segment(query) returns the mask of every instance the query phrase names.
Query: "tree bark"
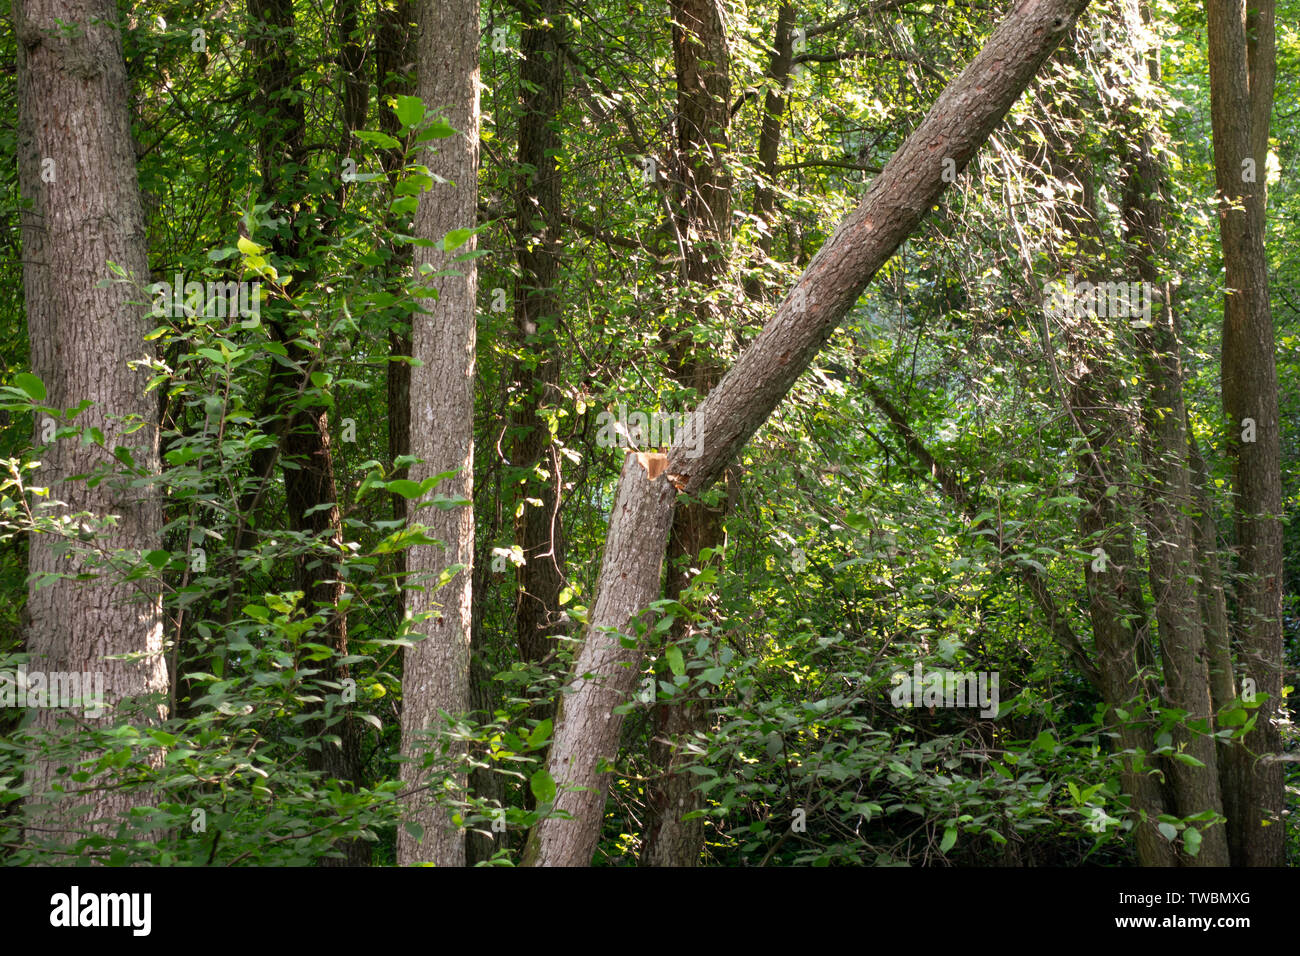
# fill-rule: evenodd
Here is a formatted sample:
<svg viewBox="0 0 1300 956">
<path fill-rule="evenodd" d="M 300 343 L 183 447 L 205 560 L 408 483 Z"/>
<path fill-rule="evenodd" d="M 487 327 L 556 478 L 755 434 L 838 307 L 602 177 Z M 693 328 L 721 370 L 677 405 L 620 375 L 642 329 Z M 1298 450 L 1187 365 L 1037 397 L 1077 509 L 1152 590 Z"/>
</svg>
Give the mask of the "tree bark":
<svg viewBox="0 0 1300 956">
<path fill-rule="evenodd" d="M 397 853 L 399 866 L 427 860 L 441 866 L 462 866 L 466 862 L 464 834 L 429 795 L 424 756 L 431 742 L 425 734 L 437 730 L 441 712 L 459 716 L 470 709 L 471 592 L 474 532 L 474 509 L 468 505 L 445 510 L 431 508 L 421 522 L 447 547 L 417 546 L 408 553 L 408 570 L 414 575 L 429 575 L 427 586 L 407 589 L 407 610 L 410 615 L 436 614 L 418 626 L 423 638 L 404 654 L 402 728 L 402 782 L 407 793 L 407 821 L 421 828 L 421 839 L 404 827 L 398 830 Z M 473 413 L 476 324 L 476 271 L 474 260 L 454 262 L 477 247 L 473 236 L 465 245 L 450 251 L 421 246 L 414 253 L 414 266 L 434 274 L 451 269 L 458 274 L 422 280 L 437 287 L 438 299 L 420 302 L 425 311 L 414 318 L 413 351 L 422 364 L 411 371 L 411 445 L 421 463 L 412 467 L 412 481 L 457 469 L 436 491 L 473 501 Z M 417 237 L 440 240 L 452 229 L 476 227 L 479 124 L 478 67 L 479 20 L 476 0 L 420 0 L 419 10 L 418 91 L 427 109 L 442 110 L 457 135 L 442 140 L 425 162 L 431 172 L 446 179 L 419 197 L 414 230 Z M 434 754 L 434 786 L 443 776 L 439 766 L 457 765 L 447 778 L 453 796 L 464 792 L 466 781 L 456 745 L 439 743 L 445 764 Z M 434 591 L 438 574 L 456 563 L 465 566 L 444 588 Z"/>
<path fill-rule="evenodd" d="M 1142 449 L 1146 472 L 1143 511 L 1148 547 L 1149 575 L 1161 648 L 1167 662 L 1164 671 L 1167 694 L 1174 706 L 1187 710 L 1190 720 L 1203 720 L 1214 730 L 1214 671 L 1231 680 L 1231 662 L 1226 645 L 1207 635 L 1197 577 L 1203 562 L 1217 559 L 1214 553 L 1199 556 L 1186 410 L 1183 394 L 1182 344 L 1178 326 L 1175 286 L 1164 278 L 1165 235 L 1163 226 L 1165 173 L 1155 149 L 1156 130 L 1143 124 L 1124 138 L 1135 145 L 1129 157 L 1121 210 L 1133 273 L 1160 293 L 1153 305 L 1151 327 L 1134 331 L 1138 351 L 1143 357 L 1146 392 L 1142 406 Z M 1170 769 L 1176 811 L 1185 816 L 1216 808 L 1230 818 L 1233 814 L 1221 785 L 1220 749 L 1212 737 L 1189 730 L 1176 735 L 1176 744 L 1206 765 L 1202 768 L 1180 764 Z M 1202 830 L 1202 844 L 1196 856 L 1180 855 L 1180 863 L 1204 866 L 1228 866 L 1229 852 L 1226 829 L 1216 824 Z M 1134 91 L 1143 79 L 1159 83 L 1158 53 L 1136 64 L 1147 75 L 1134 77 Z M 1138 0 L 1129 0 L 1131 22 L 1141 18 Z M 1141 100 L 1134 92 L 1132 116 L 1144 116 Z"/>
<path fill-rule="evenodd" d="M 547 768 L 559 788 L 552 812 L 570 814 L 571 822 L 549 815 L 532 829 L 523 858 L 523 865 L 589 865 L 601 830 L 607 785 L 598 764 L 616 759 L 622 719 L 612 711 L 628 699 L 637 686 L 639 653 L 623 646 L 619 635 L 633 636 L 636 619 L 659 594 L 662 566 L 673 512 L 674 490 L 663 473 L 652 480 L 640 454 L 630 453 L 625 460 L 608 529 L 604 557 L 587 635 L 575 666 L 572 688 L 560 701 Z"/>
<path fill-rule="evenodd" d="M 716 0 L 672 0 L 672 39 L 677 87 L 678 166 L 682 172 L 677 204 L 680 211 L 677 233 L 694 239 L 686 244 L 683 269 L 688 285 L 695 326 L 717 329 L 726 320 L 721 308 L 704 290 L 715 291 L 725 280 L 729 264 L 731 185 L 723 157 L 728 145 L 730 110 L 730 57 L 721 8 Z M 646 787 L 646 819 L 640 863 L 650 866 L 693 866 L 698 863 L 705 838 L 703 818 L 682 819 L 702 806 L 695 776 L 688 771 L 687 743 L 706 728 L 710 713 L 706 702 L 679 697 L 654 706 L 655 731 L 650 748 L 650 763 L 659 773 Z M 676 601 L 689 586 L 706 550 L 719 550 L 724 542 L 723 509 L 698 500 L 678 502 L 668 544 L 668 597 Z M 673 376 L 703 398 L 722 374 L 718 362 L 690 337 L 680 337 L 671 351 Z M 691 633 L 687 620 L 677 620 L 668 638 L 675 643 Z M 718 554 L 709 563 L 719 564 Z"/>
<path fill-rule="evenodd" d="M 1221 240 L 1227 289 L 1222 342 L 1221 388 L 1233 468 L 1235 533 L 1238 556 L 1234 637 L 1240 653 L 1240 677 L 1254 682 L 1256 692 L 1266 696 L 1243 748 L 1234 749 L 1233 777 L 1237 803 L 1245 814 L 1229 822 L 1234 866 L 1282 866 L 1284 856 L 1282 813 L 1284 803 L 1280 734 L 1276 721 L 1281 698 L 1283 657 L 1280 438 L 1274 335 L 1268 291 L 1267 258 L 1264 243 L 1267 128 L 1272 109 L 1273 12 L 1270 0 L 1258 4 L 1253 41 L 1248 46 L 1246 0 L 1206 0 L 1212 130 Z M 1252 423 L 1254 441 L 1244 440 Z"/>
<path fill-rule="evenodd" d="M 144 394 L 149 373 L 127 367 L 149 356 L 142 339 L 150 327 L 137 285 L 100 282 L 111 277 L 107 263 L 116 263 L 138 284 L 148 283 L 147 243 L 129 121 L 127 79 L 116 5 L 106 0 L 14 0 L 14 23 L 17 40 L 18 162 L 21 194 L 31 204 L 20 211 L 24 292 L 33 372 L 46 383 L 45 405 L 68 410 L 85 398 L 95 402 L 75 423 L 103 430 L 104 449 L 72 438 L 54 440 L 42 450 L 39 479 L 63 505 L 49 509 L 51 515 L 119 516 L 116 525 L 96 535 L 92 546 L 75 545 L 64 558 L 54 534 L 31 535 L 27 648 L 31 670 L 103 674 L 107 713 L 88 724 L 103 726 L 128 719 L 127 700 L 167 692 L 160 591 L 104 581 L 42 580 L 48 574 L 73 575 L 95 569 L 92 548 L 127 557 L 161 547 L 162 503 L 148 490 L 133 489 L 114 479 L 96 485 L 66 480 L 109 462 L 115 446 L 128 447 L 137 467 L 150 476 L 160 473 L 157 398 Z M 42 828 L 35 836 L 68 843 L 80 831 L 111 832 L 114 818 L 132 807 L 151 804 L 150 795 L 118 790 L 102 778 L 78 785 L 67 776 L 67 758 L 51 760 L 36 756 L 25 775 L 32 794 L 28 807 Z M 63 734 L 60 709 L 40 707 L 33 715 L 31 730 L 53 743 Z M 40 805 L 56 782 L 68 792 L 51 808 Z M 144 712 L 145 719 L 162 716 L 162 706 L 153 700 Z M 129 416 L 145 426 L 130 436 L 123 434 Z M 146 655 L 131 661 L 106 659 L 123 653 Z M 38 415 L 36 445 L 41 446 L 42 421 Z"/>
<path fill-rule="evenodd" d="M 610 709 L 628 689 L 641 653 L 606 637 L 610 629 L 623 632 L 656 594 L 674 498 L 671 490 L 696 495 L 718 478 L 807 367 L 879 269 L 921 221 L 945 189 L 945 158 L 963 169 L 1088 4 L 1086 0 L 1023 0 L 1000 25 L 975 60 L 946 88 L 922 123 L 906 140 L 868 190 L 864 198 L 817 253 L 768 324 L 691 417 L 702 438 L 699 458 L 689 458 L 682 444 L 669 451 L 666 469 L 671 488 L 637 474 L 632 459 L 624 466 L 586 642 L 579 655 L 576 674 L 592 674 L 564 702 L 564 717 L 557 725 L 549 768 L 562 793 L 556 806 L 576 810 L 571 821 L 550 816 L 537 823 L 523 860 L 530 865 L 588 865 L 600 834 L 606 781 L 596 772 L 597 760 L 616 753 L 622 720 Z M 572 786 L 591 788 L 575 795 Z"/>
<path fill-rule="evenodd" d="M 288 327 L 284 319 L 268 315 L 266 324 L 284 347 L 293 366 L 272 365 L 265 406 L 286 421 L 278 443 L 290 529 L 311 536 L 317 547 L 296 558 L 296 574 L 307 612 L 323 615 L 323 642 L 342 658 L 348 654 L 347 615 L 340 607 L 346 592 L 341 571 L 344 534 L 338 500 L 328 409 L 320 400 L 303 400 L 302 394 L 311 388 L 310 373 L 322 360 L 300 341 L 311 338 L 315 330 Z M 306 119 L 300 98 L 293 94 L 300 88 L 302 68 L 292 48 L 298 32 L 292 0 L 249 0 L 250 17 L 259 25 L 253 39 L 259 83 L 264 93 L 263 109 L 271 121 L 263 125 L 258 147 L 264 190 L 287 220 L 295 220 L 295 209 L 309 208 L 310 186 L 307 181 Z M 337 732 L 338 744 L 321 739 L 318 748 L 308 751 L 308 767 L 345 784 L 358 785 L 363 777 L 360 728 L 346 714 L 332 725 L 325 716 L 311 721 L 307 728 L 314 738 Z M 348 0 L 340 6 L 340 71 L 344 78 L 341 153 L 349 151 L 352 132 L 365 122 L 368 86 L 360 69 L 364 57 L 352 36 L 357 20 L 356 0 Z M 349 185 L 340 179 L 336 189 L 334 210 L 321 211 L 320 225 L 305 232 L 292 225 L 277 251 L 288 260 L 306 265 L 296 278 L 301 285 L 311 268 L 311 250 L 332 232 Z M 324 858 L 321 865 L 368 865 L 371 845 L 360 838 L 341 842 L 342 859 Z M 332 658 L 322 668 L 321 680 L 337 683 L 350 677 L 350 668 Z M 274 452 L 265 451 L 253 457 L 254 470 L 263 484 L 269 479 Z"/>
<path fill-rule="evenodd" d="M 516 635 L 522 659 L 538 663 L 550 654 L 555 635 L 564 631 L 558 598 L 563 588 L 564 538 L 559 506 L 562 485 L 560 460 L 548 427 L 537 413 L 557 400 L 560 364 L 558 333 L 561 308 L 557 286 L 561 240 L 561 180 L 556 156 L 561 146 L 557 127 L 563 92 L 562 25 L 558 0 L 520 0 L 520 7 L 528 19 L 521 37 L 520 85 L 523 102 L 519 122 L 517 203 L 515 242 L 520 274 L 515 284 L 514 309 L 519 346 L 528 359 L 516 364 L 515 377 L 522 398 L 514 413 L 511 464 L 528 471 L 519 488 L 522 508 L 515 522 L 515 538 L 524 555 L 524 564 L 517 570 Z"/>
</svg>

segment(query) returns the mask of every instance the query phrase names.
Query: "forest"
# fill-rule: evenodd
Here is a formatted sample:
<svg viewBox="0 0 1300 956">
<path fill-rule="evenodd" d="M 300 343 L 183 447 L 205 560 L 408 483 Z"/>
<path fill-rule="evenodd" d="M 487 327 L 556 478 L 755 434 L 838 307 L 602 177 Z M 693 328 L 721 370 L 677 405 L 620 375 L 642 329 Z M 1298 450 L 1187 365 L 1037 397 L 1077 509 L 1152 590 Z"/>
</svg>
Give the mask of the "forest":
<svg viewBox="0 0 1300 956">
<path fill-rule="evenodd" d="M 1300 260 L 1300 0 L 157 0 L 13 0 L 0 22 L 0 859 L 5 867 L 1281 867 L 1300 863 L 1300 737 L 1288 706 L 1300 661 Z"/>
</svg>

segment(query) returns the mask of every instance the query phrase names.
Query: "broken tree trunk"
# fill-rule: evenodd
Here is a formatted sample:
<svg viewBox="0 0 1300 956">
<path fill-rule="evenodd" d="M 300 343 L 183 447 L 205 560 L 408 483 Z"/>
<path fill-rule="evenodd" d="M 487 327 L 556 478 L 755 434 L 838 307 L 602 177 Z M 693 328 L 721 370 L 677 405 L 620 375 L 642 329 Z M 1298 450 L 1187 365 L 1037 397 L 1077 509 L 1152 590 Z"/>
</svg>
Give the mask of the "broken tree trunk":
<svg viewBox="0 0 1300 956">
<path fill-rule="evenodd" d="M 631 622 L 657 595 L 676 491 L 695 495 L 714 481 L 791 388 L 885 262 L 918 225 L 947 186 L 944 171 L 964 168 L 1088 4 L 1088 0 L 1023 0 L 997 28 L 980 54 L 942 93 L 927 116 L 894 155 L 856 208 L 822 247 L 764 329 L 692 417 L 700 457 L 689 459 L 685 445 L 674 446 L 668 457 L 666 481 L 650 480 L 631 456 L 621 476 L 586 641 L 576 661 L 574 690 L 563 701 L 548 766 L 560 792 L 554 809 L 570 813 L 572 820 L 549 815 L 533 828 L 524 857 L 524 865 L 588 866 L 600 834 L 605 798 L 605 779 L 598 771 L 599 761 L 616 757 L 622 718 L 612 711 L 633 689 L 642 652 L 638 646 L 626 647 L 610 633 L 627 633 Z"/>
</svg>

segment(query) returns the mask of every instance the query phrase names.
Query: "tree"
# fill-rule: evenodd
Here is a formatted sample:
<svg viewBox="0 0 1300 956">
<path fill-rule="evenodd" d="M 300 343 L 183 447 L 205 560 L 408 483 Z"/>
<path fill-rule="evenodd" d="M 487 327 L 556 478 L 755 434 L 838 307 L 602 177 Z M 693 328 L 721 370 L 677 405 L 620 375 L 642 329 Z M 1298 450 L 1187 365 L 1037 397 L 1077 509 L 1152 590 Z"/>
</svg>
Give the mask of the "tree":
<svg viewBox="0 0 1300 956">
<path fill-rule="evenodd" d="M 729 263 L 732 184 L 725 163 L 731 102 L 730 53 L 722 9 L 717 0 L 674 0 L 672 34 L 677 90 L 677 150 L 674 158 L 679 174 L 674 206 L 680 210 L 675 232 L 690 239 L 685 245 L 681 268 L 696 329 L 721 329 L 724 318 L 719 292 L 725 289 Z M 706 727 L 709 715 L 705 701 L 677 699 L 656 705 L 651 759 L 660 773 L 647 789 L 647 814 L 641 863 L 654 866 L 693 866 L 698 862 L 704 839 L 704 821 L 696 812 L 701 804 L 694 775 L 685 768 L 687 746 Z M 668 543 L 669 572 L 666 593 L 671 600 L 679 600 L 692 582 L 694 569 L 719 565 L 724 541 L 723 508 L 701 500 L 678 502 Z M 662 335 L 669 347 L 674 378 L 701 399 L 719 380 L 721 369 L 707 347 L 695 342 L 692 334 L 664 328 Z M 684 619 L 676 622 L 669 639 L 675 644 L 697 631 Z"/>
<path fill-rule="evenodd" d="M 68 548 L 54 535 L 31 536 L 27 647 L 33 670 L 104 674 L 108 711 L 95 722 L 102 726 L 122 720 L 128 700 L 166 694 L 160 592 L 124 582 L 97 557 L 133 564 L 141 553 L 160 547 L 161 505 L 147 482 L 80 481 L 124 453 L 142 476 L 158 474 L 158 402 L 144 391 L 148 378 L 131 364 L 146 357 L 147 310 L 139 290 L 148 277 L 147 246 L 129 117 L 126 72 L 116 6 L 106 0 L 15 0 L 14 21 L 18 40 L 19 170 L 22 197 L 23 277 L 33 372 L 44 382 L 44 405 L 61 410 L 93 402 L 76 423 L 103 436 L 91 442 L 50 436 L 43 416 L 36 421 L 36 444 L 42 447 L 40 476 L 49 487 L 50 514 L 79 524 L 93 544 Z M 150 798 L 119 789 L 97 777 L 84 787 L 74 784 L 58 764 L 37 756 L 27 776 L 37 806 L 55 784 L 69 792 L 40 827 L 110 829 L 118 815 Z M 52 741 L 65 731 L 57 709 L 39 709 L 33 727 Z M 115 266 L 133 281 L 110 282 Z M 144 716 L 163 716 L 156 699 Z"/>
<path fill-rule="evenodd" d="M 519 348 L 527 358 L 516 364 L 515 376 L 522 398 L 514 413 L 511 464 L 522 470 L 521 499 L 514 533 L 525 562 L 519 567 L 515 627 L 522 659 L 539 663 L 552 652 L 553 637 L 564 630 L 558 598 L 564 585 L 564 535 L 560 504 L 562 487 L 561 460 L 542 412 L 557 403 L 561 358 L 559 333 L 561 301 L 558 285 L 561 241 L 561 177 L 557 160 L 561 140 L 557 128 L 562 99 L 564 23 L 555 0 L 523 1 L 519 7 L 527 19 L 521 36 L 520 83 L 523 103 L 519 118 L 515 238 L 519 277 L 515 284 L 514 311 Z"/>
<path fill-rule="evenodd" d="M 461 259 L 475 250 L 474 226 L 477 207 L 478 132 L 478 5 L 472 0 L 424 0 L 419 4 L 418 95 L 428 108 L 442 111 L 457 134 L 443 141 L 426 163 L 437 185 L 420 197 L 415 220 L 416 236 L 442 244 L 417 246 L 413 265 L 436 296 L 421 303 L 426 312 L 413 318 L 413 355 L 421 364 L 412 370 L 410 449 L 421 461 L 411 472 L 414 481 L 455 471 L 440 487 L 440 492 L 465 503 L 421 519 L 428 534 L 445 544 L 416 547 L 409 553 L 407 571 L 427 578 L 406 592 L 407 613 L 418 620 L 422 638 L 404 654 L 402 729 L 402 782 L 412 794 L 410 820 L 419 830 L 402 829 L 398 837 L 398 864 L 431 861 L 442 867 L 465 864 L 465 836 L 426 792 L 425 753 L 443 714 L 460 715 L 470 708 L 471 574 L 474 537 L 473 490 L 473 396 L 476 330 L 476 268 L 473 258 Z M 465 774 L 457 769 L 449 777 L 453 789 L 464 790 Z M 438 589 L 439 574 L 455 570 L 449 583 Z M 455 748 L 444 740 L 443 747 L 455 760 Z"/>
<path fill-rule="evenodd" d="M 1233 465 L 1235 538 L 1238 555 L 1234 641 L 1240 649 L 1244 700 L 1266 694 L 1245 744 L 1234 753 L 1234 801 L 1245 813 L 1233 821 L 1233 865 L 1281 866 L 1284 843 L 1280 824 L 1283 801 L 1282 769 L 1276 758 L 1282 747 L 1276 721 L 1281 700 L 1283 655 L 1282 612 L 1282 505 L 1277 371 L 1264 236 L 1266 164 L 1274 80 L 1274 3 L 1264 0 L 1254 8 L 1248 42 L 1246 0 L 1207 0 L 1211 111 L 1215 173 L 1226 288 L 1222 345 L 1221 389 Z"/>
<path fill-rule="evenodd" d="M 702 436 L 703 455 L 692 461 L 681 444 L 672 449 L 653 478 L 630 455 L 622 473 L 585 642 L 575 665 L 575 688 L 562 702 L 548 769 L 560 790 L 554 809 L 571 814 L 572 822 L 553 815 L 539 822 L 530 835 L 524 862 L 533 865 L 586 865 L 591 859 L 602 819 L 606 783 L 596 768 L 616 751 L 621 720 L 608 706 L 628 693 L 640 651 L 625 647 L 615 635 L 631 633 L 631 624 L 657 591 L 675 493 L 696 494 L 713 482 L 804 371 L 874 275 L 923 218 L 946 187 L 945 169 L 963 169 L 1088 3 L 1084 0 L 1022 2 L 1010 13 L 967 69 L 947 87 L 919 127 L 903 143 L 857 207 L 813 258 L 771 320 L 692 417 Z"/>
</svg>

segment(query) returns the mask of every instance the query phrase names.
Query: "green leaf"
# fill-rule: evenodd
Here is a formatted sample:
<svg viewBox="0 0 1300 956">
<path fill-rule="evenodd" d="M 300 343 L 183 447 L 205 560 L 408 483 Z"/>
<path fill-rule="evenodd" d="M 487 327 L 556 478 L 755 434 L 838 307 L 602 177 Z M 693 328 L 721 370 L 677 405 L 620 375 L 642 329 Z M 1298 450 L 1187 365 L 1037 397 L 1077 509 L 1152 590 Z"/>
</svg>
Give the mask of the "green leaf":
<svg viewBox="0 0 1300 956">
<path fill-rule="evenodd" d="M 556 795 L 556 784 L 546 769 L 542 767 L 532 775 L 529 782 L 530 790 L 539 805 L 553 802 Z"/>
<path fill-rule="evenodd" d="M 155 568 L 160 569 L 167 565 L 171 558 L 170 552 L 163 550 L 151 550 L 143 556 L 145 561 Z"/>
<path fill-rule="evenodd" d="M 1202 841 L 1202 836 L 1199 830 L 1189 826 L 1184 832 L 1183 836 L 1184 848 L 1188 855 L 1194 857 L 1198 854 Z"/>
<path fill-rule="evenodd" d="M 1249 716 L 1244 708 L 1235 708 L 1221 715 L 1221 722 L 1225 727 L 1239 726 L 1245 723 Z"/>
<path fill-rule="evenodd" d="M 527 738 L 527 745 L 530 749 L 534 749 L 544 746 L 550 735 L 553 725 L 551 719 L 547 719 L 540 722 L 529 734 Z"/>
<path fill-rule="evenodd" d="M 354 134 L 357 138 L 380 148 L 391 149 L 400 148 L 401 142 L 388 134 L 378 131 L 363 130 L 354 132 Z"/>
<path fill-rule="evenodd" d="M 683 657 L 680 649 L 675 645 L 671 645 L 666 648 L 664 656 L 673 674 L 677 676 L 682 676 L 686 673 Z"/>
<path fill-rule="evenodd" d="M 425 115 L 425 108 L 419 97 L 406 95 L 398 95 L 396 99 L 394 110 L 399 121 L 404 127 L 411 128 L 415 127 Z"/>
<path fill-rule="evenodd" d="M 432 139 L 446 138 L 455 134 L 456 130 L 443 119 L 437 119 L 430 123 L 428 127 L 419 134 L 416 138 L 416 143 L 422 143 Z"/>
<path fill-rule="evenodd" d="M 1176 827 L 1168 823 L 1162 822 L 1158 824 L 1158 830 L 1167 840 L 1172 841 L 1176 838 L 1178 832 Z"/>
<path fill-rule="evenodd" d="M 13 384 L 35 401 L 43 401 L 46 397 L 46 388 L 40 378 L 30 373 L 22 372 L 15 374 Z"/>
<path fill-rule="evenodd" d="M 420 497 L 424 493 L 420 484 L 408 479 L 398 479 L 387 483 L 386 487 L 388 491 L 399 495 L 407 499 L 412 499 Z"/>
<path fill-rule="evenodd" d="M 451 251 L 465 244 L 476 232 L 472 229 L 460 228 L 449 231 L 444 238 L 441 245 L 445 251 Z"/>
<path fill-rule="evenodd" d="M 945 829 L 944 835 L 940 844 L 940 853 L 947 853 L 956 843 L 958 835 L 958 831 L 956 827 L 950 826 Z"/>
</svg>

